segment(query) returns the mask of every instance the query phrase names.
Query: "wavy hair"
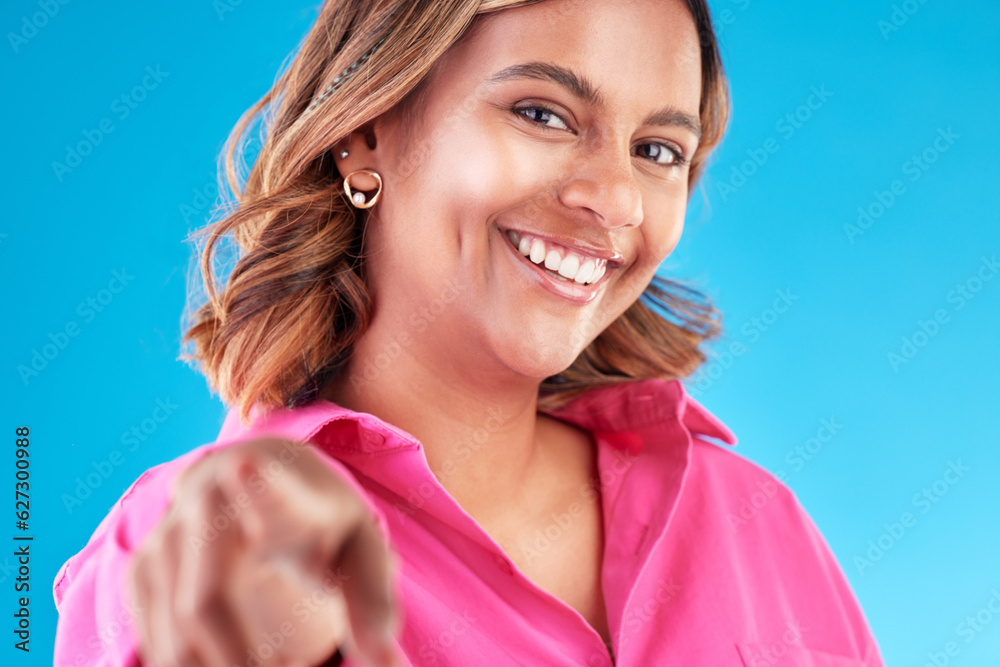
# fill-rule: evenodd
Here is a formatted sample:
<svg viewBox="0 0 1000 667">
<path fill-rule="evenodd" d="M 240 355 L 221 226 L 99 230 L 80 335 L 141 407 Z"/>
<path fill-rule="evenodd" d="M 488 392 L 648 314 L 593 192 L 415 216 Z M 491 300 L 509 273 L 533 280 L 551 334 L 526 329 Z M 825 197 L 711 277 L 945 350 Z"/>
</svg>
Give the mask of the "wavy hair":
<svg viewBox="0 0 1000 667">
<path fill-rule="evenodd" d="M 247 422 L 252 405 L 296 407 L 310 403 L 343 366 L 371 320 L 372 300 L 366 285 L 363 240 L 367 212 L 349 204 L 330 147 L 386 112 L 409 113 L 436 61 L 463 36 L 478 16 L 545 0 L 326 0 L 291 62 L 269 91 L 240 117 L 219 155 L 219 192 L 228 187 L 236 200 L 222 207 L 223 216 L 191 235 L 199 247 L 202 290 L 190 292 L 184 318 L 190 322 L 181 344 L 193 342 L 194 351 L 179 358 L 198 362 L 210 385 L 227 404 L 239 407 L 241 420 Z M 553 410 L 591 387 L 639 379 L 688 377 L 707 359 L 699 345 L 721 333 L 720 314 L 700 292 L 678 281 L 655 276 L 640 298 L 590 343 L 569 368 L 541 382 L 538 407 Z M 685 0 L 699 34 L 702 78 L 700 117 L 703 134 L 690 165 L 688 191 L 689 197 L 710 153 L 722 138 L 730 111 L 728 90 L 706 0 Z M 303 113 L 327 85 L 381 40 L 385 40 L 322 106 L 323 113 Z M 263 124 L 252 166 L 247 169 L 248 135 L 256 120 Z M 221 255 L 232 268 L 216 270 Z"/>
</svg>

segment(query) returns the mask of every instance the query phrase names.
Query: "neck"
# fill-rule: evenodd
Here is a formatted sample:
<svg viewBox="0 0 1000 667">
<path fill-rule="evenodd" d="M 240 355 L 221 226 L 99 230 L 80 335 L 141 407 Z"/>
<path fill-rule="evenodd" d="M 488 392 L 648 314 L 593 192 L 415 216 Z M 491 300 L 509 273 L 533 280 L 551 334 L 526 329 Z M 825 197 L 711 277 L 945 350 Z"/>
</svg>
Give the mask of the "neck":
<svg viewBox="0 0 1000 667">
<path fill-rule="evenodd" d="M 411 340 L 404 348 L 397 339 L 372 325 L 355 348 L 345 369 L 323 391 L 320 396 L 348 409 L 369 413 L 413 435 L 423 445 L 428 465 L 439 481 L 471 514 L 486 517 L 492 508 L 506 505 L 520 494 L 540 458 L 538 428 L 545 428 L 550 419 L 536 415 L 539 380 L 514 373 L 476 351 L 462 351 L 457 342 L 435 332 Z M 388 350 L 398 351 L 387 364 Z"/>
</svg>

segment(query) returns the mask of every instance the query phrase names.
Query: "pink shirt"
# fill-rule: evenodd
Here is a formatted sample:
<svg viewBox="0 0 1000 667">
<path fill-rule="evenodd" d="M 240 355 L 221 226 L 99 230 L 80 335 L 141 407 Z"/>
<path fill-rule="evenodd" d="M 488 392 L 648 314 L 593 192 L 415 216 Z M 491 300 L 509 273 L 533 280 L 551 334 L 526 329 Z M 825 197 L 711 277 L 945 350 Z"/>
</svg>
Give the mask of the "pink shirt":
<svg viewBox="0 0 1000 667">
<path fill-rule="evenodd" d="M 61 667 L 90 665 L 123 666 L 134 664 L 137 643 L 125 580 L 129 558 L 165 512 L 177 472 L 205 453 L 267 432 L 316 444 L 331 469 L 345 475 L 367 501 L 400 558 L 396 584 L 404 620 L 399 646 L 413 665 L 477 665 L 618 666 L 689 665 L 763 667 L 782 665 L 825 667 L 882 666 L 880 653 L 859 604 L 829 547 L 792 492 L 768 471 L 732 452 L 734 433 L 685 392 L 682 382 L 649 380 L 593 390 L 551 415 L 593 432 L 597 449 L 606 542 L 603 565 L 603 592 L 616 655 L 614 663 L 599 635 L 576 610 L 529 581 L 489 535 L 452 498 L 429 469 L 421 445 L 412 436 L 370 414 L 355 412 L 322 400 L 296 410 L 277 410 L 245 429 L 231 410 L 217 440 L 146 471 L 127 489 L 82 550 L 65 563 L 55 579 L 54 594 L 59 613 L 54 664 Z M 572 517 L 570 508 L 534 537 L 534 548 L 545 549 Z M 490 422 L 472 440 L 484 440 Z"/>
</svg>

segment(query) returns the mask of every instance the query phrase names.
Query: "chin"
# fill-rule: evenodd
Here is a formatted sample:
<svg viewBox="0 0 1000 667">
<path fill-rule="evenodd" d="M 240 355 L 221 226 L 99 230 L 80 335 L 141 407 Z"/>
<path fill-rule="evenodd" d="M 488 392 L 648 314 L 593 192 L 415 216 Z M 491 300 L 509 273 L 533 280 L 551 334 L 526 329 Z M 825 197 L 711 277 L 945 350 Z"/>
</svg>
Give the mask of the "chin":
<svg viewBox="0 0 1000 667">
<path fill-rule="evenodd" d="M 575 332 L 565 333 L 557 338 L 525 335 L 525 332 L 512 331 L 516 340 L 496 341 L 497 355 L 502 364 L 519 375 L 533 378 L 541 381 L 548 377 L 562 372 L 574 362 L 589 340 L 585 340 Z"/>
</svg>

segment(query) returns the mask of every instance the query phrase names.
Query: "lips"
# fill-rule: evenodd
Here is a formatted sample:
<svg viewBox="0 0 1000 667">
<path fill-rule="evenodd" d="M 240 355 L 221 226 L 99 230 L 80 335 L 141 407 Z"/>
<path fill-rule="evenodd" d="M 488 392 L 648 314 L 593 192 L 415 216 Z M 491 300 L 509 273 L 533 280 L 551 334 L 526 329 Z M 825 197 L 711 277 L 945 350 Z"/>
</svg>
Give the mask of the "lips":
<svg viewBox="0 0 1000 667">
<path fill-rule="evenodd" d="M 573 241 L 559 242 L 550 237 L 542 237 L 526 231 L 498 229 L 497 232 L 504 238 L 512 258 L 540 287 L 552 294 L 579 305 L 593 301 L 603 288 L 605 274 L 623 264 L 622 256 L 615 252 Z"/>
<path fill-rule="evenodd" d="M 613 253 L 604 252 L 604 256 L 600 256 L 525 232 L 507 230 L 504 234 L 517 251 L 534 264 L 545 268 L 556 277 L 582 285 L 589 285 L 598 282 L 607 270 L 609 262 L 618 263 Z"/>
</svg>

